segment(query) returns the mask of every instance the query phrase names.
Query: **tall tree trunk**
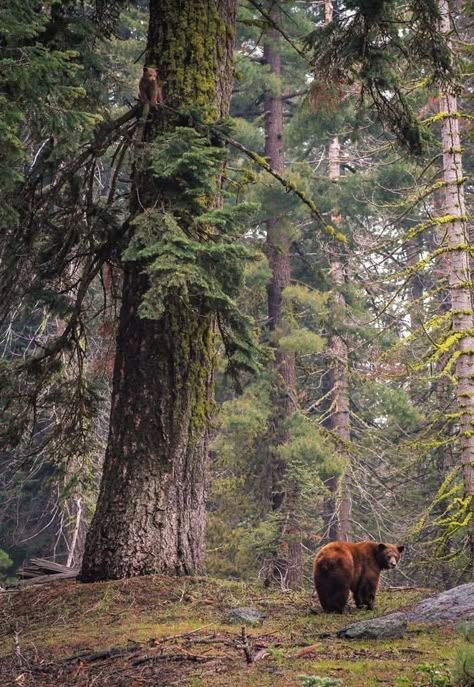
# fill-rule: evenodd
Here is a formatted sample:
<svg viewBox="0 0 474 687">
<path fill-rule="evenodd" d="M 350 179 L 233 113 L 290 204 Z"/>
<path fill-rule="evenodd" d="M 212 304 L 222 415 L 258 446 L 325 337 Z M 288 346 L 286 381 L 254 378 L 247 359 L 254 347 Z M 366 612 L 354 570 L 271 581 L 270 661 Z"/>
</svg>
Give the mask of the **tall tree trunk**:
<svg viewBox="0 0 474 687">
<path fill-rule="evenodd" d="M 350 422 L 348 375 L 349 367 L 349 358 L 347 344 L 339 334 L 333 333 L 330 338 L 329 345 L 329 354 L 332 358 L 329 375 L 332 392 L 331 396 L 332 412 L 329 419 L 331 428 L 340 440 L 340 452 L 345 455 L 346 463 L 343 473 L 338 481 L 336 500 L 337 510 L 337 540 L 349 541 L 352 527 L 351 469 L 350 460 L 347 449 L 351 439 Z M 338 289 L 344 284 L 345 280 L 342 262 L 334 259 L 331 263 L 331 272 L 334 284 Z M 337 291 L 332 298 L 339 308 L 345 308 L 345 299 L 341 292 Z"/>
<path fill-rule="evenodd" d="M 301 536 L 295 516 L 298 504 L 299 488 L 291 480 L 287 473 L 287 467 L 270 449 L 272 477 L 272 508 L 282 515 L 281 545 L 278 560 L 270 565 L 277 571 L 283 587 L 290 588 L 300 586 L 302 581 L 302 559 Z M 289 250 L 289 240 L 287 228 L 281 218 L 270 216 L 267 221 L 267 250 L 272 274 L 268 287 L 268 305 L 269 325 L 270 331 L 277 331 L 283 323 L 284 317 L 282 309 L 282 291 L 290 285 L 291 273 Z M 271 428 L 270 439 L 273 446 L 286 440 L 284 425 L 295 409 L 296 389 L 296 366 L 294 353 L 282 352 L 276 343 L 273 390 L 274 406 L 273 415 L 270 421 Z M 264 95 L 265 123 L 265 156 L 273 170 L 281 173 L 284 169 L 283 108 L 281 93 L 277 95 L 267 90 Z M 279 51 L 280 35 L 274 28 L 268 28 L 265 33 L 264 42 L 264 61 L 270 68 L 272 74 L 280 80 L 281 74 L 281 63 Z M 276 22 L 281 18 L 272 1 L 269 7 L 271 17 Z"/>
<path fill-rule="evenodd" d="M 348 377 L 349 363 L 348 347 L 342 336 L 334 331 L 329 338 L 328 353 L 330 357 L 330 366 L 328 378 L 330 389 L 331 412 L 328 421 L 328 425 L 341 441 L 340 449 L 346 458 L 346 467 L 340 479 L 332 478 L 329 483 L 329 488 L 334 492 L 332 498 L 335 508 L 328 533 L 331 539 L 336 538 L 343 541 L 350 541 L 352 509 L 351 490 L 350 464 L 347 454 L 346 448 L 350 440 L 350 422 Z M 335 291 L 331 300 L 333 305 L 341 314 L 344 310 L 346 305 L 344 296 L 341 290 L 345 283 L 345 278 L 343 257 L 333 252 L 330 258 L 330 272 Z M 340 142 L 336 136 L 330 143 L 328 155 L 329 161 L 329 179 L 336 184 L 340 177 Z M 338 208 L 333 214 L 332 221 L 336 223 L 340 221 Z"/>
<path fill-rule="evenodd" d="M 333 0 L 324 0 L 324 4 L 325 22 L 326 24 L 330 23 L 333 19 Z"/>
<path fill-rule="evenodd" d="M 125 263 L 122 299 L 113 382 L 110 430 L 97 508 L 87 540 L 82 572 L 84 581 L 117 578 L 154 573 L 191 574 L 199 568 L 202 560 L 204 537 L 209 413 L 212 407 L 212 382 L 214 358 L 214 317 L 207 312 L 200 312 L 197 306 L 169 297 L 164 315 L 158 320 L 142 319 L 137 312 L 149 285 L 142 263 Z M 232 51 L 237 0 L 150 0 L 147 63 L 155 63 L 163 83 L 166 106 L 159 115 L 160 125 L 169 130 L 174 126 L 174 109 L 198 107 L 210 122 L 228 114 L 232 84 Z M 136 169 L 132 215 L 167 202 L 166 189 L 156 192 L 151 172 Z M 158 125 L 145 130 L 146 140 L 152 139 Z"/>
<path fill-rule="evenodd" d="M 474 502 L 474 320 L 472 290 L 472 281 L 469 251 L 471 247 L 467 224 L 462 163 L 462 151 L 459 132 L 459 114 L 455 89 L 444 88 L 440 92 L 440 111 L 443 115 L 442 126 L 443 172 L 445 184 L 446 204 L 446 214 L 453 219 L 444 225 L 446 232 L 450 268 L 449 273 L 449 285 L 451 300 L 453 332 L 459 336 L 457 350 L 458 357 L 456 362 L 457 396 L 460 415 L 460 434 L 461 456 L 465 494 L 470 503 L 471 513 Z M 441 32 L 447 36 L 451 31 L 449 7 L 447 0 L 439 0 L 439 7 L 441 15 Z M 468 528 L 469 547 L 472 565 L 474 570 L 474 518 L 471 518 Z"/>
</svg>

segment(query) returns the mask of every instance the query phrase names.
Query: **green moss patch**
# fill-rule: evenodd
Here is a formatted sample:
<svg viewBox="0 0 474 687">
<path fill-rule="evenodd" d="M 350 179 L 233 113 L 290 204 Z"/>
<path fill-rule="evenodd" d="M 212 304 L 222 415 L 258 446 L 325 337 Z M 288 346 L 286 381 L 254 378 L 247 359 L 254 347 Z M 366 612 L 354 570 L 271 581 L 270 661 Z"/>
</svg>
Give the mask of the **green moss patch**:
<svg viewBox="0 0 474 687">
<path fill-rule="evenodd" d="M 412 627 L 404 639 L 393 641 L 346 641 L 335 637 L 337 630 L 357 620 L 398 609 L 423 598 L 427 591 L 379 592 L 377 613 L 350 610 L 342 616 L 323 614 L 310 592 L 286 593 L 274 589 L 263 590 L 260 586 L 205 578 L 170 578 L 154 576 L 113 582 L 83 585 L 77 582 L 59 582 L 0 595 L 0 684 L 40 685 L 44 687 L 93 684 L 97 686 L 164 685 L 186 685 L 193 687 L 249 686 L 296 687 L 303 685 L 303 675 L 342 679 L 342 687 L 423 685 L 424 674 L 416 669 L 423 663 L 447 666 L 455 643 L 455 633 L 451 627 Z M 247 627 L 243 638 L 240 627 L 226 624 L 228 610 L 238 606 L 254 606 L 265 615 L 263 627 Z M 249 664 L 246 657 L 245 643 L 255 661 Z"/>
</svg>

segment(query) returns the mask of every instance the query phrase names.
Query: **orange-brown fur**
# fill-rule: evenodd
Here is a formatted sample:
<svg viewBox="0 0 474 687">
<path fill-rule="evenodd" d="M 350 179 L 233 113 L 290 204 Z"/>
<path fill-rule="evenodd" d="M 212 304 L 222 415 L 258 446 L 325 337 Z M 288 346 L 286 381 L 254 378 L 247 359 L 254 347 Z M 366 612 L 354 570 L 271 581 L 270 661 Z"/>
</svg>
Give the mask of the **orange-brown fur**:
<svg viewBox="0 0 474 687">
<path fill-rule="evenodd" d="M 151 107 L 155 107 L 163 101 L 160 87 L 157 80 L 157 70 L 151 67 L 144 66 L 143 74 L 139 82 L 139 92 L 138 96 L 141 101 L 145 103 L 149 103 Z"/>
<path fill-rule="evenodd" d="M 403 546 L 366 541 L 355 543 L 337 541 L 324 546 L 315 557 L 313 569 L 315 587 L 322 607 L 325 611 L 342 613 L 348 600 L 351 591 L 357 607 L 361 608 L 365 606 L 369 609 L 373 610 L 381 570 L 395 567 L 403 550 Z"/>
</svg>

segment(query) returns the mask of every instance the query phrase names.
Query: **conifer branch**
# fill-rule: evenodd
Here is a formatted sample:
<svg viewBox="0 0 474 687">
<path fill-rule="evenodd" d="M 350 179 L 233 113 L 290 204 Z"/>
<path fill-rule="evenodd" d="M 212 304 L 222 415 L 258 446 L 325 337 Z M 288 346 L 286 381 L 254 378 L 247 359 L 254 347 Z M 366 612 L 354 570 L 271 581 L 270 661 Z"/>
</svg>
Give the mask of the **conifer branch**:
<svg viewBox="0 0 474 687">
<path fill-rule="evenodd" d="M 195 115 L 189 114 L 185 115 L 181 112 L 162 103 L 162 107 L 186 119 L 187 126 L 191 117 L 192 124 L 197 130 L 205 131 L 207 135 L 210 132 L 223 143 L 231 146 L 242 152 L 261 168 L 263 169 L 276 179 L 287 191 L 294 194 L 310 209 L 312 216 L 318 220 L 326 234 L 331 238 L 343 243 L 347 243 L 347 238 L 342 232 L 338 232 L 334 227 L 326 222 L 322 213 L 311 199 L 295 184 L 286 177 L 273 169 L 267 161 L 262 156 L 248 148 L 238 141 L 226 134 L 216 126 L 208 125 L 198 120 Z"/>
<path fill-rule="evenodd" d="M 295 44 L 291 39 L 283 30 L 279 25 L 263 7 L 260 3 L 255 0 L 247 0 L 262 16 L 269 25 L 282 36 L 287 43 L 303 58 L 308 62 L 308 55 Z"/>
<path fill-rule="evenodd" d="M 337 232 L 332 225 L 326 223 L 322 214 L 313 201 L 300 189 L 291 181 L 283 175 L 274 170 L 264 158 L 257 153 L 247 148 L 241 143 L 230 137 L 224 136 L 224 141 L 242 152 L 260 167 L 274 177 L 288 192 L 292 192 L 311 210 L 311 214 L 320 222 L 324 231 L 332 238 L 343 243 L 347 243 L 347 237 L 340 232 Z"/>
</svg>

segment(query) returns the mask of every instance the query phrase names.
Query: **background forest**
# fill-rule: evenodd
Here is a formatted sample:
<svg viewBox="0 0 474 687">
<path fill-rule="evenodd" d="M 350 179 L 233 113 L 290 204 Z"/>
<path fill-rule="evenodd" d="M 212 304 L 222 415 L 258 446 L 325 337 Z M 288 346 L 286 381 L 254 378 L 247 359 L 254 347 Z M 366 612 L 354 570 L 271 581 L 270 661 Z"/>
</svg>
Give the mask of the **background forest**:
<svg viewBox="0 0 474 687">
<path fill-rule="evenodd" d="M 306 585 L 316 548 L 333 539 L 392 541 L 406 546 L 399 583 L 449 587 L 471 579 L 474 556 L 474 488 L 472 248 L 469 220 L 472 201 L 472 3 L 426 0 L 407 2 L 241 0 L 234 30 L 221 40 L 234 41 L 230 108 L 213 106 L 209 74 L 177 69 L 183 48 L 155 33 L 161 48 L 153 53 L 150 17 L 170 11 L 171 3 L 12 0 L 0 8 L 0 255 L 1 363 L 0 575 L 10 578 L 25 558 L 41 555 L 79 568 L 102 477 L 104 494 L 119 470 L 104 466 L 104 454 L 129 450 L 128 471 L 143 474 L 144 512 L 162 504 L 162 494 L 145 489 L 154 464 L 134 468 L 132 455 L 167 455 L 168 446 L 202 443 L 200 463 L 183 462 L 183 475 L 206 475 L 195 516 L 203 530 L 203 503 L 207 513 L 205 552 L 190 555 L 211 576 L 274 581 L 284 588 Z M 156 65 L 165 104 L 147 119 L 136 99 L 143 63 Z M 179 391 L 189 436 L 173 437 L 177 407 L 164 409 L 169 425 L 150 416 Z M 136 320 L 126 328 L 123 312 L 127 297 L 153 335 L 146 349 Z M 111 404 L 111 393 L 128 383 L 135 403 L 132 418 L 123 399 Z M 170 379 L 162 361 L 180 352 L 173 365 L 188 375 Z M 205 38 L 187 37 L 195 55 L 209 51 Z M 193 10 L 200 24 L 196 2 L 182 3 L 182 20 Z M 182 559 L 169 566 L 179 572 L 193 571 Z M 189 328 L 181 317 L 199 310 L 200 315 Z M 121 562 L 120 576 L 138 573 Z M 126 450 L 121 431 L 135 437 Z M 171 87 L 181 79 L 180 98 Z M 129 364 L 130 377 L 118 373 Z"/>
</svg>

